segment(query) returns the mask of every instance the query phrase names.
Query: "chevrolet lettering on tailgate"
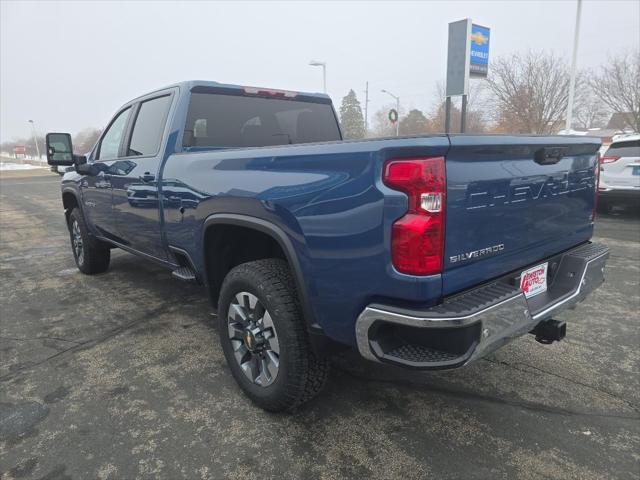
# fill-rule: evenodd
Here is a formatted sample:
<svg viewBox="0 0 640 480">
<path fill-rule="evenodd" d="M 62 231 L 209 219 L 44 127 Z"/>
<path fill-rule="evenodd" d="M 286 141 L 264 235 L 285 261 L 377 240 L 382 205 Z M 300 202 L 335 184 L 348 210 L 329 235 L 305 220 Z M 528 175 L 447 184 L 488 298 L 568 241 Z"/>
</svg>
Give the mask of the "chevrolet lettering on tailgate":
<svg viewBox="0 0 640 480">
<path fill-rule="evenodd" d="M 571 172 L 567 172 L 546 177 L 541 181 L 540 177 L 516 179 L 505 181 L 473 182 L 469 184 L 467 191 L 467 209 L 472 210 L 493 207 L 499 205 L 515 204 L 588 190 L 592 190 L 595 186 L 595 175 L 592 167 Z"/>
</svg>

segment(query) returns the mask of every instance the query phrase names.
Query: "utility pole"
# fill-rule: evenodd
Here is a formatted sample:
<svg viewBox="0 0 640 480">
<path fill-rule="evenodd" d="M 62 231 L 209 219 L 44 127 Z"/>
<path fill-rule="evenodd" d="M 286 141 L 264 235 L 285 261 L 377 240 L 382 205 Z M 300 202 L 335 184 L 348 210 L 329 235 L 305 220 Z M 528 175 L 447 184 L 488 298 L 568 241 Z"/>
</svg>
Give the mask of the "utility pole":
<svg viewBox="0 0 640 480">
<path fill-rule="evenodd" d="M 571 129 L 572 124 L 573 110 L 575 91 L 576 72 L 577 66 L 577 55 L 579 39 L 580 24 L 582 0 L 577 0 L 576 22 L 575 26 L 573 50 L 570 82 L 569 89 L 568 105 L 567 109 L 565 131 L 568 134 Z"/>
<path fill-rule="evenodd" d="M 39 148 L 37 140 L 37 137 L 35 128 L 35 124 L 33 120 L 28 120 L 32 127 L 32 131 L 34 142 L 36 149 L 38 161 L 40 161 L 41 160 Z"/>
<path fill-rule="evenodd" d="M 365 132 L 365 136 L 368 136 L 368 113 L 369 93 L 369 88 L 368 81 L 366 82 L 365 95 L 365 110 L 364 114 Z"/>
</svg>

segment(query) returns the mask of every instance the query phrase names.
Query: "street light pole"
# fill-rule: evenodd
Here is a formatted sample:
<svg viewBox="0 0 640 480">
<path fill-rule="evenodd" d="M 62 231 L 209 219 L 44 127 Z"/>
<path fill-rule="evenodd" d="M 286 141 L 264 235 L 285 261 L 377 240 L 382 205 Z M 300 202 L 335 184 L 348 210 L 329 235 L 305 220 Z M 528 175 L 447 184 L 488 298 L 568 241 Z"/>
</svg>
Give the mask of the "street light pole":
<svg viewBox="0 0 640 480">
<path fill-rule="evenodd" d="M 311 60 L 309 64 L 311 66 L 318 66 L 322 67 L 323 77 L 323 91 L 326 95 L 327 91 L 326 76 L 326 62 L 323 62 Z"/>
<path fill-rule="evenodd" d="M 37 140 L 37 137 L 35 128 L 35 124 L 33 120 L 28 120 L 32 127 L 32 131 L 34 142 L 36 149 L 38 160 L 39 161 L 41 160 L 39 148 Z"/>
<path fill-rule="evenodd" d="M 399 118 L 400 102 L 400 98 L 392 93 L 382 88 L 381 92 L 386 93 L 392 97 L 396 100 L 396 111 L 398 115 L 398 119 L 396 122 L 396 136 L 399 136 L 399 123 L 400 119 Z"/>
<path fill-rule="evenodd" d="M 579 38 L 581 12 L 582 0 L 577 0 L 577 4 L 576 19 L 574 41 L 572 59 L 572 63 L 570 80 L 569 91 L 568 104 L 566 118 L 565 132 L 568 134 L 572 126 L 573 108 L 575 92 L 576 73 L 577 61 L 577 54 Z"/>
</svg>

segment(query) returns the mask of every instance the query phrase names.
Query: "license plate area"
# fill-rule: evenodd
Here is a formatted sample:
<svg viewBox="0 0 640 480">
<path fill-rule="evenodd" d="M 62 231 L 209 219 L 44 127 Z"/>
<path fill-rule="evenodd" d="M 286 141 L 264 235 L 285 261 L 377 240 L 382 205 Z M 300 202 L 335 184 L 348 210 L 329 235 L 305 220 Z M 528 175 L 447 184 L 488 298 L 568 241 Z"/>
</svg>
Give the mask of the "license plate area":
<svg viewBox="0 0 640 480">
<path fill-rule="evenodd" d="M 520 288 L 524 291 L 526 299 L 547 291 L 547 280 L 548 262 L 544 263 L 523 271 L 520 276 Z"/>
<path fill-rule="evenodd" d="M 632 167 L 632 175 L 636 176 L 640 176 L 640 166 L 636 165 L 635 165 L 633 166 Z"/>
</svg>

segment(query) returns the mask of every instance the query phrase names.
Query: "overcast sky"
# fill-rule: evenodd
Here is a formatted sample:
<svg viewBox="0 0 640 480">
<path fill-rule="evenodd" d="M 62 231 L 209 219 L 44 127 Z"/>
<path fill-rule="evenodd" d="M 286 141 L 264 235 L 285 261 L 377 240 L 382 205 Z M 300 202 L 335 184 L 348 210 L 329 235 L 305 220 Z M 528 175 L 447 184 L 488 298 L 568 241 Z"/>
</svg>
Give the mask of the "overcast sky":
<svg viewBox="0 0 640 480">
<path fill-rule="evenodd" d="M 404 107 L 430 108 L 436 83 L 445 77 L 447 23 L 467 17 L 491 28 L 491 58 L 516 51 L 547 49 L 570 59 L 577 1 L 521 1 L 329 2 L 152 2 L 110 2 L 1 1 L 0 15 L 0 142 L 30 134 L 28 119 L 34 119 L 39 134 L 54 130 L 74 133 L 86 127 L 102 127 L 121 104 L 145 92 L 180 80 L 197 79 L 306 91 L 322 91 L 321 69 L 307 65 L 312 58 L 327 62 L 328 91 L 337 106 L 351 87 L 363 101 L 366 80 L 370 85 L 370 115 L 390 99 L 379 90 L 384 88 L 400 96 Z M 640 46 L 640 1 L 585 0 L 583 7 L 578 66 L 591 68 L 605 61 L 608 54 Z"/>
</svg>

